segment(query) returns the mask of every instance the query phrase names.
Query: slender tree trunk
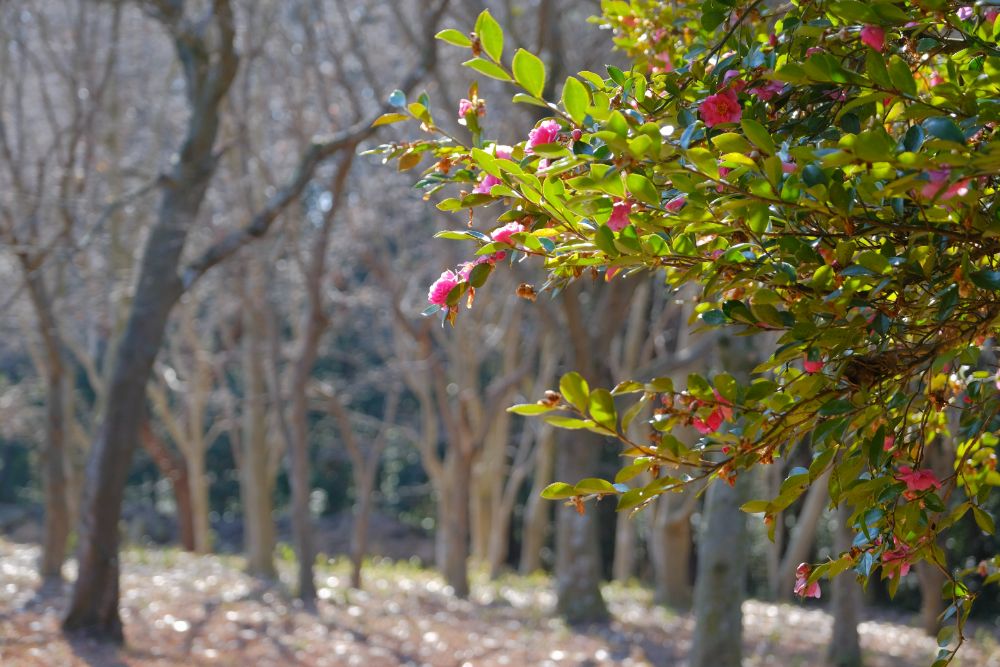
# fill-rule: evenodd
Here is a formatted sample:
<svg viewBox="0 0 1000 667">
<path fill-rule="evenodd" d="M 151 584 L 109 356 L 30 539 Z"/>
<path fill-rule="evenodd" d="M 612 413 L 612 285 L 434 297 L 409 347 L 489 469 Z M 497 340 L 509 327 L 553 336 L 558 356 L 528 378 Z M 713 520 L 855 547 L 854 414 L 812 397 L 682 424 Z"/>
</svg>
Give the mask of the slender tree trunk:
<svg viewBox="0 0 1000 667">
<path fill-rule="evenodd" d="M 637 560 L 637 544 L 638 534 L 635 518 L 627 512 L 619 512 L 616 519 L 614 558 L 612 568 L 612 576 L 616 581 L 625 582 L 635 576 Z"/>
<path fill-rule="evenodd" d="M 496 579 L 501 574 L 507 562 L 510 548 L 510 535 L 513 511 L 512 507 L 501 507 L 499 511 L 494 514 L 492 531 L 490 536 L 488 558 L 490 579 Z"/>
<path fill-rule="evenodd" d="M 464 452 L 458 443 L 454 443 L 449 451 L 445 466 L 447 497 L 439 504 L 444 511 L 442 524 L 438 529 L 441 533 L 441 567 L 447 583 L 453 588 L 455 596 L 461 598 L 468 597 L 470 590 L 468 572 L 471 489 L 472 457 Z"/>
<path fill-rule="evenodd" d="M 592 504 L 583 515 L 573 507 L 561 503 L 557 510 L 556 545 L 556 569 L 557 611 L 568 623 L 577 624 L 607 621 L 609 614 L 600 589 L 602 563 L 597 521 L 597 510 Z M 560 443 L 558 463 L 560 472 L 566 479 L 577 480 L 592 476 L 598 462 L 602 441 L 599 437 L 574 431 L 563 435 L 564 441 Z"/>
<path fill-rule="evenodd" d="M 915 567 L 920 587 L 921 599 L 920 615 L 922 628 L 927 635 L 936 636 L 940 628 L 939 616 L 944 612 L 944 599 L 942 595 L 942 588 L 946 580 L 944 574 L 932 564 L 927 562 L 919 562 Z"/>
<path fill-rule="evenodd" d="M 42 475 L 45 504 L 45 518 L 40 573 L 44 580 L 60 580 L 62 565 L 65 559 L 69 530 L 69 513 L 65 467 L 65 445 L 66 439 L 65 410 L 63 402 L 64 364 L 61 340 L 48 291 L 40 271 L 25 271 L 26 286 L 37 317 L 45 353 L 46 417 L 45 442 L 41 449 Z"/>
<path fill-rule="evenodd" d="M 683 511 L 678 507 L 685 503 L 687 494 L 695 491 L 688 490 L 683 494 L 671 494 L 660 497 L 657 502 L 652 524 L 650 544 L 654 575 L 654 600 L 657 604 L 679 610 L 685 610 L 691 607 L 693 589 L 691 580 L 692 534 L 689 512 Z"/>
<path fill-rule="evenodd" d="M 694 593 L 695 625 L 689 667 L 741 667 L 742 615 L 741 604 L 745 597 L 746 563 L 746 518 L 740 508 L 745 496 L 744 488 L 749 478 L 741 475 L 734 489 L 721 480 L 712 483 L 708 491 L 703 513 L 698 548 L 698 570 Z"/>
<path fill-rule="evenodd" d="M 195 545 L 192 503 L 187 468 L 183 461 L 179 461 L 153 431 L 147 420 L 141 428 L 140 440 L 144 449 L 153 461 L 162 476 L 170 482 L 176 505 L 176 516 L 178 524 L 179 540 L 182 548 L 187 551 L 195 551 Z"/>
<path fill-rule="evenodd" d="M 194 446 L 195 451 L 185 458 L 189 481 L 195 550 L 199 554 L 207 554 L 212 552 L 211 535 L 211 530 L 209 518 L 210 512 L 210 506 L 208 482 L 205 467 L 204 452 Z"/>
<path fill-rule="evenodd" d="M 163 179 L 159 217 L 150 232 L 141 262 L 128 321 L 114 352 L 114 363 L 106 393 L 106 409 L 88 463 L 80 526 L 80 543 L 77 555 L 78 573 L 62 628 L 67 631 L 82 632 L 97 638 L 121 642 L 124 638 L 119 609 L 119 520 L 126 481 L 145 412 L 147 386 L 171 311 L 185 288 L 178 271 L 189 229 L 196 219 L 217 162 L 213 150 L 219 126 L 219 107 L 236 73 L 238 58 L 234 50 L 235 28 L 229 3 L 216 3 L 214 17 L 219 39 L 215 49 L 209 48 L 204 35 L 194 33 L 176 17 L 164 17 L 176 21 L 175 46 L 180 60 L 191 65 L 184 69 L 191 112 L 185 139 L 170 174 Z"/>
<path fill-rule="evenodd" d="M 309 503 L 311 490 L 305 386 L 293 391 L 292 420 L 291 426 L 293 438 L 289 453 L 290 477 L 292 497 L 292 528 L 298 561 L 297 592 L 298 596 L 309 609 L 315 605 L 316 593 L 314 573 L 315 549 L 313 539 L 312 517 Z"/>
<path fill-rule="evenodd" d="M 855 577 L 848 572 L 834 578 L 831 583 L 832 597 L 833 632 L 828 650 L 828 664 L 832 667 L 862 667 L 863 663 L 858 630 L 859 615 L 861 600 L 861 588 Z M 834 553 L 842 553 L 848 551 L 851 547 L 854 535 L 849 522 L 850 512 L 845 504 L 841 504 L 837 511 L 837 525 L 834 537 Z"/>
<path fill-rule="evenodd" d="M 351 587 L 358 589 L 362 589 L 362 572 L 363 562 L 368 550 L 368 546 L 370 519 L 373 501 L 374 485 L 377 466 L 377 461 L 376 465 L 366 466 L 364 470 L 358 473 L 358 494 L 354 507 L 354 524 L 352 528 L 351 545 L 351 560 L 352 564 L 351 581 Z"/>
<path fill-rule="evenodd" d="M 541 498 L 542 491 L 552 480 L 555 461 L 555 437 L 551 428 L 546 428 L 545 434 L 541 435 L 536 455 L 532 486 L 524 512 L 522 528 L 522 541 L 519 568 L 520 574 L 531 574 L 541 569 L 542 565 L 541 557 L 552 521 L 553 502 Z"/>
</svg>

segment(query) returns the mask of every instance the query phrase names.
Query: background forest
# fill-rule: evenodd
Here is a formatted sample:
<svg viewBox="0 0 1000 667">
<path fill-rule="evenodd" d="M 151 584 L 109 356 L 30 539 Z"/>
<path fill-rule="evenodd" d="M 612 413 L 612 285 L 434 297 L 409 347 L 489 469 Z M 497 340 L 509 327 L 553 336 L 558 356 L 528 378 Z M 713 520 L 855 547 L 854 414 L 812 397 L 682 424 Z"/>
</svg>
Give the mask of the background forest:
<svg viewBox="0 0 1000 667">
<path fill-rule="evenodd" d="M 665 497 L 635 517 L 600 503 L 583 514 L 538 495 L 556 479 L 612 478 L 623 463 L 617 444 L 508 414 L 505 406 L 537 400 L 571 368 L 599 381 L 753 365 L 770 353 L 739 338 L 691 333 L 691 295 L 669 293 L 655 277 L 573 285 L 545 309 L 517 296 L 517 285 L 543 280 L 538 266 L 515 264 L 486 287 L 494 307 L 466 310 L 455 328 L 422 316 L 429 285 L 460 250 L 432 238 L 448 221 L 412 187 L 415 172 L 400 173 L 364 150 L 413 135 L 406 126 L 372 127 L 394 89 L 443 101 L 465 97 L 472 78 L 432 37 L 442 27 L 469 26 L 488 7 L 514 42 L 542 56 L 554 82 L 571 68 L 598 71 L 620 60 L 607 35 L 588 22 L 600 3 L 574 0 L 236 0 L 230 6 L 238 67 L 228 68 L 221 2 L 0 1 L 0 589 L 0 663 L 178 664 L 187 658 L 225 665 L 235 649 L 266 665 L 289 657 L 263 650 L 268 625 L 303 608 L 347 616 L 430 618 L 437 611 L 468 619 L 468 633 L 444 627 L 416 631 L 415 645 L 436 647 L 431 654 L 375 653 L 355 635 L 391 629 L 352 630 L 342 652 L 286 626 L 291 655 L 302 664 L 346 664 L 351 655 L 378 664 L 657 664 L 679 664 L 691 640 L 690 610 L 700 574 L 717 573 L 720 556 L 739 565 L 700 587 L 702 609 L 733 607 L 744 596 L 766 601 L 743 608 L 753 664 L 819 664 L 831 634 L 825 599 L 787 606 L 799 562 L 820 560 L 834 551 L 840 523 L 821 483 L 779 517 L 775 540 L 733 503 L 708 503 L 698 488 Z M 99 466 L 91 453 L 117 415 L 139 433 L 125 482 L 121 516 L 126 636 L 163 652 L 111 654 L 101 647 L 52 643 L 67 600 L 80 521 L 94 521 L 105 505 L 84 501 L 84 488 Z M 901 585 L 891 612 L 882 582 L 854 587 L 838 614 L 854 622 L 832 646 L 861 645 L 871 664 L 920 664 L 932 651 L 942 605 L 934 572 L 919 567 Z M 219 596 L 242 587 L 264 615 L 237 647 L 193 639 L 184 599 L 170 597 L 165 625 L 138 611 L 158 589 Z M 543 111 L 528 105 L 499 106 L 509 95 L 494 81 L 481 82 L 492 104 L 481 121 L 494 136 L 525 137 Z M 997 665 L 1000 600 L 977 602 L 975 640 L 962 664 Z M 743 483 L 772 496 L 790 469 L 810 461 L 806 447 Z M 1000 546 L 970 523 L 946 545 L 949 551 L 986 558 Z M 115 364 L 136 337 L 135 356 L 155 355 L 147 384 Z M 387 593 L 413 584 L 438 595 L 422 609 Z M 505 622 L 514 641 L 497 649 L 481 637 Z M 610 619 L 618 620 L 575 640 L 567 627 Z M 434 109 L 450 132 L 465 133 L 453 109 Z M 163 318 L 162 346 L 135 332 Z M 175 258 L 176 286 L 156 264 Z M 197 606 L 204 624 L 215 608 Z"/>
</svg>

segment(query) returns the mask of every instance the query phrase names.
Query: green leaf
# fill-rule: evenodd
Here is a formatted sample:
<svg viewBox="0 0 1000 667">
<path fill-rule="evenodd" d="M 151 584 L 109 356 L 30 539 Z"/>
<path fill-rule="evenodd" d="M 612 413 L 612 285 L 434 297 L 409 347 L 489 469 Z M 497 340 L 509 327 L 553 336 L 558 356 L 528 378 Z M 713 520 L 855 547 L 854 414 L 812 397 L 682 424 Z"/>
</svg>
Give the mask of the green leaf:
<svg viewBox="0 0 1000 667">
<path fill-rule="evenodd" d="M 917 86 L 909 67 L 902 59 L 894 56 L 891 60 L 888 69 L 889 76 L 896 89 L 909 95 L 915 95 L 917 91 Z"/>
<path fill-rule="evenodd" d="M 518 49 L 514 56 L 512 66 L 515 79 L 523 88 L 536 97 L 541 97 L 544 89 L 546 78 L 544 63 L 533 54 L 523 49 Z"/>
<path fill-rule="evenodd" d="M 563 375 L 560 381 L 560 392 L 565 400 L 582 412 L 586 411 L 589 403 L 590 393 L 589 386 L 586 380 L 578 373 L 574 371 Z"/>
<path fill-rule="evenodd" d="M 855 406 L 845 399 L 832 399 L 821 406 L 817 414 L 820 416 L 834 416 L 848 413 L 856 410 Z"/>
<path fill-rule="evenodd" d="M 975 285 L 980 288 L 995 291 L 1000 290 L 1000 271 L 984 270 L 969 273 L 968 279 Z"/>
<path fill-rule="evenodd" d="M 562 482 L 556 482 L 547 486 L 540 494 L 542 498 L 553 500 L 559 500 L 569 498 L 578 495 L 573 486 Z"/>
<path fill-rule="evenodd" d="M 562 103 L 566 110 L 576 123 L 582 123 L 586 116 L 590 101 L 588 92 L 585 85 L 577 79 L 573 77 L 568 77 L 564 85 L 562 92 Z"/>
<path fill-rule="evenodd" d="M 992 516 L 987 512 L 977 506 L 973 506 L 972 508 L 975 521 L 978 527 L 984 532 L 991 535 L 995 534 L 996 530 L 995 522 Z"/>
<path fill-rule="evenodd" d="M 477 288 L 482 287 L 493 269 L 493 265 L 488 262 L 484 262 L 473 267 L 470 273 L 468 282 L 472 287 Z"/>
<path fill-rule="evenodd" d="M 502 29 L 498 22 L 494 19 L 488 10 L 484 10 L 479 16 L 475 25 L 475 32 L 479 39 L 484 51 L 495 61 L 499 62 L 502 55 L 504 41 L 504 37 Z"/>
<path fill-rule="evenodd" d="M 462 64 L 487 76 L 495 79 L 508 82 L 512 80 L 508 74 L 501 68 L 495 64 L 488 61 L 482 58 L 476 58 L 463 62 Z"/>
<path fill-rule="evenodd" d="M 649 179 L 642 175 L 637 173 L 629 173 L 626 180 L 629 192 L 640 201 L 649 205 L 658 206 L 660 202 L 659 192 L 653 183 Z"/>
<path fill-rule="evenodd" d="M 961 144 L 965 144 L 965 138 L 963 133 L 951 119 L 946 117 L 933 117 L 925 120 L 923 126 L 927 133 L 936 138 Z"/>
<path fill-rule="evenodd" d="M 776 153 L 776 146 L 770 134 L 762 124 L 750 118 L 744 118 L 741 122 L 741 126 L 747 138 L 761 150 L 770 155 Z"/>
<path fill-rule="evenodd" d="M 591 420 L 583 420 L 570 417 L 556 416 L 549 416 L 544 418 L 547 423 L 559 428 L 571 430 L 590 429 L 597 425 Z"/>
<path fill-rule="evenodd" d="M 532 403 L 530 404 L 519 404 L 507 408 L 507 412 L 524 416 L 534 416 L 550 412 L 555 409 L 554 407 L 545 405 L 538 403 Z"/>
<path fill-rule="evenodd" d="M 471 47 L 472 43 L 468 36 L 455 29 L 446 29 L 439 32 L 435 35 L 436 38 L 447 43 L 460 47 Z"/>
<path fill-rule="evenodd" d="M 390 112 L 382 115 L 373 122 L 372 127 L 377 127 L 411 119 L 410 117 L 404 114 Z"/>
<path fill-rule="evenodd" d="M 617 415 L 612 395 L 607 389 L 599 388 L 594 390 L 590 393 L 588 409 L 590 415 L 596 423 L 612 431 L 617 431 Z"/>
<path fill-rule="evenodd" d="M 740 508 L 743 512 L 751 514 L 761 513 L 766 511 L 770 504 L 770 501 L 766 500 L 753 500 L 745 503 Z"/>
<path fill-rule="evenodd" d="M 586 478 L 577 483 L 574 487 L 576 495 L 599 494 L 605 494 L 607 493 L 614 494 L 618 492 L 612 484 L 605 480 L 597 478 Z"/>
</svg>

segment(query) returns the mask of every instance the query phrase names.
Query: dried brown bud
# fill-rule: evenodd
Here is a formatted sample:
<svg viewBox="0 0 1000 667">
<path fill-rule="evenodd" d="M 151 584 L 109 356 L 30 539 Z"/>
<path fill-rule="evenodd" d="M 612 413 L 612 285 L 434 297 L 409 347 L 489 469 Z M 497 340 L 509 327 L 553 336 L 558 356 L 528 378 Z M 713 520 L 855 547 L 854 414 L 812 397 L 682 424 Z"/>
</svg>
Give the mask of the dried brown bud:
<svg viewBox="0 0 1000 667">
<path fill-rule="evenodd" d="M 533 302 L 537 299 L 537 293 L 531 284 L 523 283 L 517 287 L 516 293 L 518 297 L 529 300 Z"/>
</svg>

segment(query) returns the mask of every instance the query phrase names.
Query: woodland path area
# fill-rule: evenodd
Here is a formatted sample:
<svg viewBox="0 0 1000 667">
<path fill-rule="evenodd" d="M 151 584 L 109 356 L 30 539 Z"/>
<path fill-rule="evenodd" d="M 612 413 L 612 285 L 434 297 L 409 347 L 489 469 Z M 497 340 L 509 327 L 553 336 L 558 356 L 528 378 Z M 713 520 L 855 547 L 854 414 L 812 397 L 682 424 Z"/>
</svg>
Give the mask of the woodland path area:
<svg viewBox="0 0 1000 667">
<path fill-rule="evenodd" d="M 4 667 L 79 667 L 231 665 L 280 666 L 362 665 L 366 667 L 413 666 L 455 667 L 530 666 L 684 666 L 692 629 L 691 618 L 651 607 L 648 593 L 638 587 L 608 586 L 605 591 L 617 620 L 608 625 L 573 630 L 549 614 L 555 601 L 544 578 L 511 577 L 497 583 L 475 578 L 471 602 L 454 599 L 436 574 L 405 565 L 373 565 L 367 572 L 367 591 L 349 590 L 347 564 L 338 561 L 320 571 L 319 614 L 304 613 L 291 602 L 282 585 L 267 586 L 241 573 L 239 558 L 200 557 L 174 551 L 133 549 L 126 552 L 123 582 L 123 615 L 130 647 L 120 650 L 80 641 L 67 641 L 58 631 L 58 619 L 66 597 L 57 591 L 37 592 L 37 547 L 0 540 L 0 664 Z M 832 623 L 829 615 L 820 610 L 750 601 L 743 604 L 746 616 L 745 665 L 794 667 L 820 664 Z M 870 667 L 928 666 L 935 643 L 916 628 L 882 619 L 867 620 L 860 627 L 862 644 Z M 960 656 L 960 667 L 1000 667 L 1000 643 L 981 629 Z"/>
</svg>

